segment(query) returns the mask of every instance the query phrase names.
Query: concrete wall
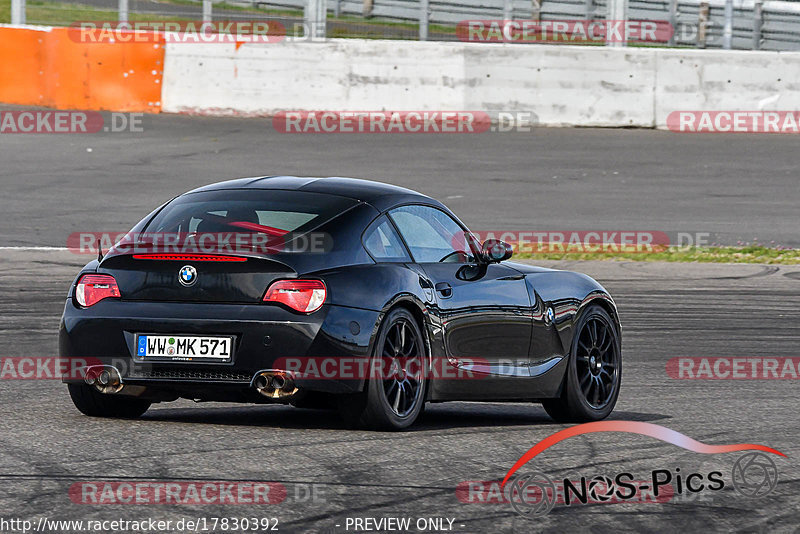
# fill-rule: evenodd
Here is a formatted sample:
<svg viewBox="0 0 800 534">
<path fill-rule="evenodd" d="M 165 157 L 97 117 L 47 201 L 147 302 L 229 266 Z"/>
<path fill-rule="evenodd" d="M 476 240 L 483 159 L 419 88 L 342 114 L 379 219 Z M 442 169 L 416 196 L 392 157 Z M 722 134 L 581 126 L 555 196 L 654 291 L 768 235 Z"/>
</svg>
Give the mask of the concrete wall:
<svg viewBox="0 0 800 534">
<path fill-rule="evenodd" d="M 369 110 L 464 109 L 465 101 L 463 46 L 459 44 L 386 41 L 341 39 L 322 43 L 243 44 L 237 49 L 235 44 L 173 44 L 168 47 L 165 69 L 169 74 L 163 89 L 163 111 L 186 111 L 216 113 L 269 114 L 283 110 Z"/>
<path fill-rule="evenodd" d="M 665 127 L 667 115 L 677 110 L 800 111 L 800 52 L 770 52 L 636 48 L 611 48 L 596 46 L 490 44 L 340 39 L 320 42 L 165 44 L 161 38 L 145 43 L 78 43 L 67 37 L 67 29 L 0 26 L 0 47 L 10 59 L 0 64 L 0 101 L 68 108 L 182 112 L 213 114 L 268 115 L 281 111 L 310 110 L 373 111 L 533 111 L 542 125 Z M 41 67 L 42 57 L 54 65 Z"/>
<path fill-rule="evenodd" d="M 312 42 L 264 44 L 167 44 L 162 105 L 164 111 L 221 114 L 267 115 L 284 110 L 435 110 L 534 111 L 543 125 L 664 127 L 667 115 L 674 110 L 800 110 L 800 53 L 681 50 L 579 46 L 552 46 L 360 40 L 342 39 L 319 43 Z"/>
<path fill-rule="evenodd" d="M 657 127 L 664 127 L 666 116 L 673 110 L 717 110 L 751 111 L 774 110 L 791 111 L 800 110 L 800 52 L 776 52 L 705 50 L 657 50 L 656 55 L 655 120 Z"/>
<path fill-rule="evenodd" d="M 655 60 L 653 54 L 634 49 L 626 51 L 602 47 L 503 45 L 462 45 L 465 66 L 463 86 L 469 109 L 492 110 L 518 110 L 535 112 L 541 124 L 565 126 L 573 125 L 592 126 L 630 126 L 653 127 L 654 112 Z"/>
</svg>

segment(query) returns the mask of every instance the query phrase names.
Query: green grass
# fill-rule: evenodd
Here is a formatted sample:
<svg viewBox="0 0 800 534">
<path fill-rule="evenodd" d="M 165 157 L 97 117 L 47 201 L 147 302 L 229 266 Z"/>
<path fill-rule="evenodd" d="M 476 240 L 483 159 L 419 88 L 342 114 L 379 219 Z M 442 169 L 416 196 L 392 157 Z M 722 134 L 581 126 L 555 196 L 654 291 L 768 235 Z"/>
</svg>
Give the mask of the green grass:
<svg viewBox="0 0 800 534">
<path fill-rule="evenodd" d="M 62 26 L 81 21 L 117 21 L 117 10 L 106 10 L 87 5 L 45 1 L 41 0 L 26 0 L 26 21 L 30 24 L 39 24 L 57 26 Z M 181 20 L 179 17 L 147 14 L 140 14 L 129 12 L 130 21 L 173 20 Z M 0 0 L 0 23 L 10 23 L 10 6 L 11 0 Z"/>
<path fill-rule="evenodd" d="M 27 0 L 26 19 L 28 23 L 62 26 L 81 21 L 117 21 L 117 10 L 101 9 L 88 5 L 42 0 Z M 412 34 L 408 38 L 416 38 L 418 25 L 409 23 L 385 21 L 354 16 L 341 16 L 337 18 L 329 16 L 327 20 L 331 37 L 351 37 L 372 38 L 399 37 L 398 32 Z M 240 14 L 251 13 L 258 16 L 291 17 L 302 19 L 304 13 L 300 10 L 274 9 L 257 9 L 224 3 L 214 4 L 215 20 L 226 20 L 225 13 L 219 13 L 223 10 L 237 12 L 237 19 L 243 19 Z M 192 20 L 192 17 L 164 14 L 143 14 L 130 11 L 129 21 L 141 21 Z M 11 0 L 0 0 L 0 23 L 10 23 L 10 10 Z M 163 0 L 162 3 L 178 6 L 191 6 L 199 9 L 200 3 L 189 0 Z M 455 27 L 430 25 L 429 33 L 455 33 Z M 335 27 L 342 24 L 358 25 L 358 28 Z M 297 33 L 290 26 L 286 28 L 289 35 Z"/>
<path fill-rule="evenodd" d="M 367 25 L 375 28 L 364 32 L 374 34 L 382 28 L 411 31 L 418 33 L 418 24 L 409 22 L 398 22 L 385 20 L 377 18 L 365 18 L 353 15 L 342 15 L 335 17 L 329 14 L 327 21 L 328 25 L 339 23 Z M 218 11 L 223 10 L 274 16 L 304 18 L 303 10 L 298 10 L 274 8 L 256 8 L 231 4 L 224 2 L 214 4 L 213 10 Z M 455 34 L 455 27 L 435 24 L 429 24 L 429 33 L 444 33 Z M 163 4 L 168 4 L 199 7 L 199 3 L 192 0 L 162 0 Z M 218 17 L 224 19 L 224 13 Z M 353 35 L 341 35 L 347 37 Z"/>
<path fill-rule="evenodd" d="M 800 264 L 800 249 L 792 249 L 774 248 L 758 245 L 748 245 L 740 247 L 669 247 L 649 252 L 599 252 L 595 253 L 565 252 L 553 252 L 533 253 L 527 252 L 515 253 L 513 257 L 517 259 L 552 260 L 606 260 L 684 262 L 718 263 L 782 264 L 787 265 Z"/>
<path fill-rule="evenodd" d="M 265 9 L 236 5 L 225 2 L 220 2 L 213 5 L 213 10 L 223 10 L 262 13 L 290 16 L 302 15 L 302 10 L 280 9 Z M 161 4 L 167 4 L 189 6 L 197 8 L 201 7 L 201 3 L 190 0 L 161 0 Z"/>
<path fill-rule="evenodd" d="M 418 39 L 419 25 L 413 22 L 398 22 L 373 18 L 365 18 L 354 15 L 342 15 L 338 17 L 329 16 L 327 20 L 328 26 L 328 37 L 336 38 L 399 39 L 409 39 L 414 40 Z M 116 9 L 101 9 L 83 4 L 75 4 L 44 0 L 27 0 L 26 19 L 28 23 L 58 26 L 64 26 L 81 21 L 116 21 L 118 16 Z M 214 19 L 219 20 L 226 20 L 226 14 L 220 11 L 237 12 L 236 19 L 243 19 L 242 15 L 249 13 L 261 16 L 296 18 L 302 20 L 304 11 L 278 8 L 256 8 L 222 2 L 214 5 Z M 129 13 L 129 21 L 179 21 L 198 20 L 201 3 L 190 0 L 161 0 L 161 3 L 177 6 L 192 6 L 198 10 L 198 17 L 194 18 L 183 15 Z M 457 27 L 437 24 L 429 24 L 429 37 L 434 40 L 439 36 L 455 36 Z M 10 23 L 10 8 L 11 0 L 0 0 L 0 23 Z M 666 47 L 658 43 L 629 43 L 630 47 Z M 290 26 L 286 28 L 288 36 L 299 36 L 300 31 Z M 573 44 L 595 46 L 604 46 L 603 42 L 577 42 Z M 567 46 L 573 43 L 557 42 Z"/>
</svg>

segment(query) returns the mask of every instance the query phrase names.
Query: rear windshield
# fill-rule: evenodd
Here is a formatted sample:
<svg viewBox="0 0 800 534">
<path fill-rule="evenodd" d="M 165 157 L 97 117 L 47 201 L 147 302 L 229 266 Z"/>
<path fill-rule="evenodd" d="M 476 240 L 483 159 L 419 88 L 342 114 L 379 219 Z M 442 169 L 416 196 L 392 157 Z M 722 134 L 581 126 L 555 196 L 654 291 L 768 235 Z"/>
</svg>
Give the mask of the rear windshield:
<svg viewBox="0 0 800 534">
<path fill-rule="evenodd" d="M 291 237 L 310 231 L 358 203 L 357 200 L 325 194 L 295 191 L 267 190 L 222 190 L 192 193 L 176 198 L 157 214 L 142 231 L 148 233 L 202 234 L 207 233 L 244 233 L 263 234 L 270 237 Z"/>
</svg>

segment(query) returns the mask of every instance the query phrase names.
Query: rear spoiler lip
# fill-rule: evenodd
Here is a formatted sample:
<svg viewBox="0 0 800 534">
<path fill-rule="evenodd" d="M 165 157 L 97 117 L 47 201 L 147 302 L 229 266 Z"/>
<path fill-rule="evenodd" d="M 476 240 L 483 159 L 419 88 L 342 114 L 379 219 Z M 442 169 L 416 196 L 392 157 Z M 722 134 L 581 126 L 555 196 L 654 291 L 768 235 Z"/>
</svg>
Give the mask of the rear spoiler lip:
<svg viewBox="0 0 800 534">
<path fill-rule="evenodd" d="M 246 262 L 248 258 L 239 254 L 221 254 L 211 253 L 207 254 L 201 253 L 132 253 L 132 257 L 136 260 L 163 261 L 178 261 L 201 262 Z"/>
<path fill-rule="evenodd" d="M 95 265 L 96 272 L 100 272 L 104 268 L 111 268 L 108 264 L 112 259 L 128 257 L 136 261 L 140 261 L 144 263 L 150 261 L 173 262 L 177 263 L 184 262 L 188 263 L 205 261 L 201 259 L 189 259 L 188 256 L 195 256 L 199 257 L 208 256 L 222 256 L 230 258 L 238 258 L 235 260 L 221 260 L 220 263 L 241 263 L 248 260 L 273 262 L 284 267 L 289 271 L 296 272 L 294 267 L 286 262 L 281 260 L 276 256 L 288 254 L 284 253 L 272 255 L 260 253 L 243 251 L 218 253 L 149 253 L 129 251 L 118 251 L 112 248 L 104 257 L 103 260 Z M 144 255 L 151 255 L 160 256 L 165 255 L 180 256 L 187 259 L 175 258 L 165 259 L 157 258 L 135 258 Z"/>
</svg>

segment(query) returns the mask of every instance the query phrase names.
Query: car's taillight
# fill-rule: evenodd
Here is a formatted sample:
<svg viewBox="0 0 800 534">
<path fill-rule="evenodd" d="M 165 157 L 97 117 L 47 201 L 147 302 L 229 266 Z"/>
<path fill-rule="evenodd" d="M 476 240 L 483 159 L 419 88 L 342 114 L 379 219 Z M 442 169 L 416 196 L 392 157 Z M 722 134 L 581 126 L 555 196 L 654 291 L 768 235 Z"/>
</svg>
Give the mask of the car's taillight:
<svg viewBox="0 0 800 534">
<path fill-rule="evenodd" d="M 265 295 L 262 301 L 269 302 L 276 302 L 281 303 L 299 312 L 310 313 L 318 310 L 324 303 L 326 296 L 326 288 L 323 282 L 316 280 L 281 280 L 272 283 L 267 290 Z"/>
<path fill-rule="evenodd" d="M 106 298 L 119 298 L 120 294 L 119 289 L 115 280 L 111 275 L 97 275 L 87 274 L 80 278 L 76 287 L 75 294 L 76 299 L 79 304 L 84 307 L 89 307 Z"/>
</svg>

